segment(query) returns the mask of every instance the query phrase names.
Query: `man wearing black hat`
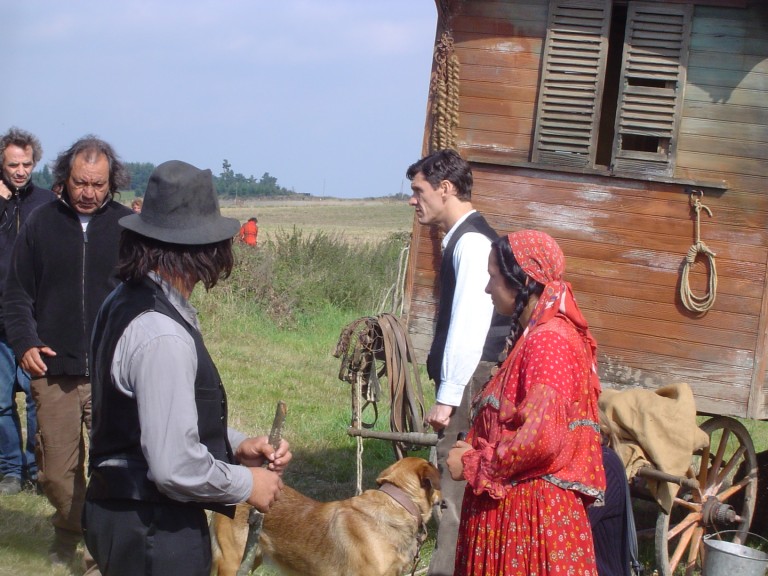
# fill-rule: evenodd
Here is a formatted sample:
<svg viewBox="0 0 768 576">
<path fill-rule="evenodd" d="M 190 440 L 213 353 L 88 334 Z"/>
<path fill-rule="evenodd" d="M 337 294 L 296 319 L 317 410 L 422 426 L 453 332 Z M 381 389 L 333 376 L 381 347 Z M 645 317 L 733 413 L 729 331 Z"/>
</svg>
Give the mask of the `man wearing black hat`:
<svg viewBox="0 0 768 576">
<path fill-rule="evenodd" d="M 131 211 L 113 199 L 118 190 L 125 189 L 131 178 L 112 147 L 101 139 L 89 135 L 80 139 L 57 157 L 53 167 L 54 185 L 62 187 L 61 199 L 41 205 L 32 213 L 21 228 L 14 244 L 3 297 L 4 320 L 7 336 L 20 365 L 31 377 L 31 389 L 37 408 L 38 430 L 37 456 L 39 485 L 55 510 L 52 519 L 54 538 L 48 557 L 53 564 L 71 564 L 82 536 L 81 517 L 86 485 L 85 468 L 87 435 L 91 419 L 91 393 L 88 366 L 88 349 L 93 322 L 100 305 L 118 282 L 115 272 L 120 231 L 117 220 Z M 85 557 L 86 569 L 92 570 L 92 559 Z"/>
<path fill-rule="evenodd" d="M 188 299 L 198 282 L 208 290 L 231 273 L 233 265 L 232 239 L 239 229 L 239 221 L 221 217 L 211 172 L 176 160 L 159 165 L 150 177 L 141 213 L 123 217 L 118 273 L 122 281 L 103 304 L 94 328 L 91 350 L 94 407 L 90 454 L 91 479 L 88 486 L 84 515 L 86 544 L 105 576 L 150 574 L 208 576 L 211 565 L 211 545 L 204 509 L 232 513 L 234 504 L 246 501 L 264 513 L 277 497 L 282 487 L 281 475 L 292 456 L 284 440 L 275 452 L 265 436 L 247 438 L 227 427 L 226 395 L 216 368 L 200 335 L 196 313 Z"/>
</svg>

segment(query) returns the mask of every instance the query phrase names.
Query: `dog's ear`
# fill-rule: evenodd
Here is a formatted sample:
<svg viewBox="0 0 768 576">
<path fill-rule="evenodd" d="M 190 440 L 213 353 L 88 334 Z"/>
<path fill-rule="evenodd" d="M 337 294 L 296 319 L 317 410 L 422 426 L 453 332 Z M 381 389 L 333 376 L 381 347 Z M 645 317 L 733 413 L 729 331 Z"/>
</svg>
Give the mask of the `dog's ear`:
<svg viewBox="0 0 768 576">
<path fill-rule="evenodd" d="M 426 461 L 425 460 L 420 470 L 421 482 L 423 486 L 428 485 L 434 490 L 440 490 L 440 475 L 438 469 L 432 464 Z"/>
<path fill-rule="evenodd" d="M 409 485 L 414 491 L 418 487 L 424 487 L 428 484 L 434 489 L 440 489 L 440 484 L 439 473 L 436 467 L 422 458 L 412 457 L 405 457 L 397 461 L 381 472 L 376 481 L 379 486 L 385 483 L 391 483 L 404 489 Z"/>
<path fill-rule="evenodd" d="M 393 470 L 402 465 L 403 460 L 399 460 L 385 469 L 379 473 L 379 475 L 376 479 L 376 483 L 379 487 L 386 482 L 391 482 Z"/>
</svg>

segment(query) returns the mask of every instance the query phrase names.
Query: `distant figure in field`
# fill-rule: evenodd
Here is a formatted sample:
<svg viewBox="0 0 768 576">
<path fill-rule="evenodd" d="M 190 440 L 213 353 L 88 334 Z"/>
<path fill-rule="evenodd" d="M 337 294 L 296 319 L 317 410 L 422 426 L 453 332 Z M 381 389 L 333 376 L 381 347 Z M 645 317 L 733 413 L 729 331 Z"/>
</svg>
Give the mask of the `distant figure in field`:
<svg viewBox="0 0 768 576">
<path fill-rule="evenodd" d="M 239 240 L 248 245 L 254 246 L 257 244 L 258 226 L 258 221 L 256 217 L 251 217 L 248 221 L 241 226 L 239 233 Z"/>
<path fill-rule="evenodd" d="M 132 201 L 131 206 L 131 208 L 134 213 L 141 213 L 142 208 L 143 204 L 143 199 L 141 198 L 136 198 Z"/>
</svg>

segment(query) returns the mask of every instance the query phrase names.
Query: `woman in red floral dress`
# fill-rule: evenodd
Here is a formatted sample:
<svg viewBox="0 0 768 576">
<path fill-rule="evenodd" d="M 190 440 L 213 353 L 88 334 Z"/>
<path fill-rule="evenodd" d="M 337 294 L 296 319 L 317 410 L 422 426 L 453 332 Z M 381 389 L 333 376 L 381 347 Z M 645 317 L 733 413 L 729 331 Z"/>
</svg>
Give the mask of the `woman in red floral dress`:
<svg viewBox="0 0 768 576">
<path fill-rule="evenodd" d="M 488 267 L 490 278 L 486 290 L 491 296 L 497 311 L 513 317 L 512 349 L 494 377 L 474 400 L 472 426 L 466 442 L 458 440 L 447 461 L 452 477 L 467 480 L 457 547 L 455 576 L 525 576 L 564 575 L 597 576 L 591 530 L 586 505 L 604 496 L 605 476 L 602 463 L 597 404 L 600 386 L 596 371 L 596 344 L 574 299 L 570 284 L 562 279 L 565 265 L 564 256 L 554 239 L 540 231 L 524 230 L 499 239 L 493 244 Z"/>
</svg>

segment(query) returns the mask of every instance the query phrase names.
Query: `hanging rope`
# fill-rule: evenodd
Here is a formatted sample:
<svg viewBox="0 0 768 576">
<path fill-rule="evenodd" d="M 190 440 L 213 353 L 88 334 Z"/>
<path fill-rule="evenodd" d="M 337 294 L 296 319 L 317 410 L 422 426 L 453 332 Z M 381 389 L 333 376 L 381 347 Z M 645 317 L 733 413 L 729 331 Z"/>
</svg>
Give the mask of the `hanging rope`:
<svg viewBox="0 0 768 576">
<path fill-rule="evenodd" d="M 432 128 L 430 138 L 431 151 L 435 151 L 448 148 L 455 149 L 457 137 L 456 131 L 459 121 L 459 61 L 454 51 L 454 42 L 450 31 L 444 31 L 434 50 L 435 69 L 432 75 L 430 90 L 432 99 L 431 116 Z"/>
<path fill-rule="evenodd" d="M 683 305 L 689 310 L 696 313 L 703 314 L 711 308 L 715 301 L 717 289 L 717 277 L 715 261 L 716 254 L 700 239 L 700 215 L 702 208 L 712 217 L 711 209 L 701 203 L 700 199 L 704 193 L 699 190 L 693 190 L 690 197 L 691 205 L 695 212 L 696 226 L 696 241 L 688 250 L 682 272 L 680 288 L 680 295 Z M 689 280 L 689 273 L 700 253 L 707 257 L 709 279 L 707 293 L 703 296 L 697 296 L 691 291 Z M 700 195 L 694 199 L 696 192 Z"/>
<path fill-rule="evenodd" d="M 355 378 L 354 391 L 355 396 L 353 403 L 353 426 L 360 427 L 362 418 L 361 409 L 362 379 L 362 374 Z M 360 495 L 363 491 L 362 480 L 363 476 L 362 459 L 364 449 L 362 437 L 356 437 L 356 495 Z"/>
</svg>

